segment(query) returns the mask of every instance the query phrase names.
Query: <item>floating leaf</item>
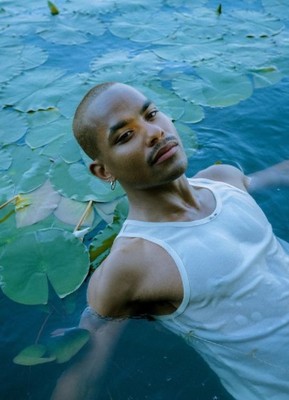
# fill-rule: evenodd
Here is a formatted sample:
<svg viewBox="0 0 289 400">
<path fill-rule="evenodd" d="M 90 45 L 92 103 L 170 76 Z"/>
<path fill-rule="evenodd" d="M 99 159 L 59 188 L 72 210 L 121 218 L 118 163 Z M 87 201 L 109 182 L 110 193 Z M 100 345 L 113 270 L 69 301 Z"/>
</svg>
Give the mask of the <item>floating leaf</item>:
<svg viewBox="0 0 289 400">
<path fill-rule="evenodd" d="M 67 164 L 59 162 L 56 162 L 50 170 L 50 177 L 52 185 L 63 195 L 72 199 L 82 201 L 87 201 L 91 200 L 101 202 L 111 201 L 120 196 L 123 195 L 123 191 L 118 184 L 114 191 L 111 191 L 109 184 L 91 175 L 86 166 L 81 163 Z"/>
<path fill-rule="evenodd" d="M 119 232 L 124 221 L 127 216 L 128 212 L 128 203 L 126 197 L 116 206 L 113 222 L 105 227 L 105 229 L 96 235 L 91 243 L 90 250 L 90 256 L 92 263 L 92 268 L 94 269 L 98 267 L 103 258 L 107 253 L 110 249 L 115 238 Z"/>
<path fill-rule="evenodd" d="M 55 4 L 48 0 L 48 6 L 52 15 L 58 15 L 59 13 L 59 11 Z"/>
<path fill-rule="evenodd" d="M 74 137 L 71 137 L 71 138 L 64 142 L 60 149 L 60 150 L 59 154 L 66 163 L 72 163 L 77 162 L 81 160 L 81 157 L 80 148 Z"/>
<path fill-rule="evenodd" d="M 0 171 L 4 171 L 8 169 L 11 165 L 12 163 L 12 159 L 11 154 L 7 151 L 3 149 L 0 148 Z"/>
<path fill-rule="evenodd" d="M 24 115 L 23 115 L 18 112 L 9 109 L 1 110 L 0 119 L 0 143 L 7 144 L 16 142 L 24 136 L 27 130 L 27 123 Z"/>
<path fill-rule="evenodd" d="M 154 14 L 148 13 L 135 12 L 131 11 L 115 17 L 109 27 L 110 31 L 116 36 L 123 38 L 130 38 L 130 40 L 137 42 L 149 42 L 151 43 L 160 39 L 177 29 L 177 25 L 173 15 L 164 12 L 158 11 L 158 18 L 156 19 Z M 160 25 L 160 19 L 162 22 Z"/>
<path fill-rule="evenodd" d="M 63 117 L 44 125 L 35 127 L 29 130 L 25 138 L 26 143 L 33 149 L 41 147 L 46 145 L 61 137 L 71 135 L 71 121 Z"/>
<path fill-rule="evenodd" d="M 39 221 L 45 218 L 53 212 L 57 207 L 60 201 L 60 195 L 55 191 L 53 189 L 49 181 L 46 181 L 41 187 L 30 193 L 21 196 L 22 202 L 22 206 L 20 207 L 16 204 L 17 208 L 16 219 L 17 227 L 22 227 L 34 224 Z M 25 201 L 25 205 L 23 207 L 23 201 Z"/>
<path fill-rule="evenodd" d="M 84 245 L 70 233 L 59 229 L 45 229 L 28 233 L 20 236 L 9 243 L 3 248 L 0 261 L 2 282 L 1 283 L 2 289 L 5 295 L 17 302 L 29 305 L 38 304 L 47 304 L 49 293 L 48 280 L 60 298 L 64 297 L 78 289 L 87 275 L 89 265 L 88 254 Z"/>
<path fill-rule="evenodd" d="M 10 153 L 13 161 L 11 166 L 7 171 L 7 175 L 11 178 L 15 186 L 16 194 L 30 192 L 34 190 L 43 184 L 47 179 L 47 173 L 50 167 L 50 162 L 47 158 L 42 156 L 34 150 L 34 152 L 27 146 L 23 146 L 11 145 L 7 148 Z"/>
<path fill-rule="evenodd" d="M 57 363 L 64 363 L 68 361 L 75 355 L 79 352 L 88 341 L 90 337 L 90 333 L 87 330 L 78 328 L 72 328 L 65 331 L 63 335 L 55 336 L 48 344 L 48 348 L 51 355 L 56 359 Z"/>
<path fill-rule="evenodd" d="M 173 86 L 179 96 L 185 99 L 193 99 L 195 103 L 206 106 L 219 107 L 229 106 L 237 103 L 249 97 L 252 93 L 253 89 L 250 80 L 245 76 L 239 73 L 231 71 L 216 71 L 205 68 L 198 68 L 197 73 L 203 79 L 197 79 L 193 76 L 184 76 L 174 80 L 173 82 Z"/>
<path fill-rule="evenodd" d="M 46 355 L 47 350 L 45 345 L 39 344 L 35 344 L 30 346 L 29 346 L 22 350 L 13 360 L 14 363 L 19 365 L 28 366 L 32 366 L 47 363 L 55 360 L 56 358 L 57 357 L 53 356 Z"/>
<path fill-rule="evenodd" d="M 81 202 L 64 197 L 61 197 L 61 199 L 56 210 L 54 212 L 55 216 L 60 220 L 75 227 L 79 221 L 85 210 L 87 206 L 87 203 Z M 92 209 L 88 216 L 83 222 L 82 226 L 92 226 L 95 216 L 93 209 Z M 100 222 L 100 218 L 99 220 L 98 222 Z"/>
<path fill-rule="evenodd" d="M 54 107 L 61 97 L 60 87 L 57 85 L 53 85 L 54 82 L 59 80 L 66 72 L 60 69 L 47 68 L 43 68 L 25 72 L 21 75 L 17 77 L 7 84 L 1 93 L 4 99 L 4 104 L 7 106 L 14 106 L 17 110 L 25 112 L 49 109 Z M 61 79 L 62 84 L 66 83 L 66 79 Z"/>
<path fill-rule="evenodd" d="M 189 157 L 196 153 L 197 146 L 197 136 L 195 132 L 192 129 L 180 122 L 176 122 L 176 127 L 178 132 L 180 136 L 187 155 Z"/>
<path fill-rule="evenodd" d="M 222 13 L 222 4 L 219 4 L 216 11 L 217 13 L 217 15 L 221 15 Z"/>
</svg>

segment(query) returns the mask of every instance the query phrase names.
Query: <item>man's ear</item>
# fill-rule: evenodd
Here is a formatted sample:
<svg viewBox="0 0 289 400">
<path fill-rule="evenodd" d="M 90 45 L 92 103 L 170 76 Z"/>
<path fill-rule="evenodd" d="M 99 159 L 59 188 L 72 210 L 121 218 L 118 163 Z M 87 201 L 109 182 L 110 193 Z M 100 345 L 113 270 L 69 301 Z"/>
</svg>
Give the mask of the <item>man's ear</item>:
<svg viewBox="0 0 289 400">
<path fill-rule="evenodd" d="M 111 174 L 106 168 L 104 164 L 97 160 L 96 160 L 92 162 L 89 167 L 92 174 L 99 178 L 103 180 L 108 181 L 112 180 L 113 178 Z"/>
</svg>

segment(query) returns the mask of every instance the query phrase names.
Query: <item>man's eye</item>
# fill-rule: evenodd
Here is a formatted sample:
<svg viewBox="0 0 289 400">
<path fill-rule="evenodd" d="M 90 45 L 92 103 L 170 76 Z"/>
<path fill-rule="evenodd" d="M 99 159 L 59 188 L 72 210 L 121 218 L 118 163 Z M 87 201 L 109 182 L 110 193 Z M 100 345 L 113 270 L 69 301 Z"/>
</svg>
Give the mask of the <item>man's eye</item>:
<svg viewBox="0 0 289 400">
<path fill-rule="evenodd" d="M 127 131 L 122 134 L 117 138 L 115 143 L 117 144 L 121 144 L 127 142 L 130 138 L 133 132 L 134 131 Z"/>
<path fill-rule="evenodd" d="M 153 119 L 159 111 L 156 109 L 153 110 L 149 113 L 147 117 L 149 121 L 150 120 Z"/>
</svg>

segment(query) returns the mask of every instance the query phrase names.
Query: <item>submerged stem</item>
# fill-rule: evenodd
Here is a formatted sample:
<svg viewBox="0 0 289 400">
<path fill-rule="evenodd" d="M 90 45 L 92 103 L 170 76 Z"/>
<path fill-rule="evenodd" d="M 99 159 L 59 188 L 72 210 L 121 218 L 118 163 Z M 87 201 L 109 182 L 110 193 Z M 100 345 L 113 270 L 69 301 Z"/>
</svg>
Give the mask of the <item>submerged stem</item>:
<svg viewBox="0 0 289 400">
<path fill-rule="evenodd" d="M 76 226 L 74 230 L 75 233 L 80 227 L 83 223 L 91 210 L 91 209 L 93 202 L 94 201 L 90 200 L 84 212 Z"/>
<path fill-rule="evenodd" d="M 16 201 L 18 199 L 19 195 L 17 195 L 12 198 L 8 200 L 4 203 L 1 205 L 0 206 L 0 210 L 6 206 L 14 201 Z"/>
</svg>

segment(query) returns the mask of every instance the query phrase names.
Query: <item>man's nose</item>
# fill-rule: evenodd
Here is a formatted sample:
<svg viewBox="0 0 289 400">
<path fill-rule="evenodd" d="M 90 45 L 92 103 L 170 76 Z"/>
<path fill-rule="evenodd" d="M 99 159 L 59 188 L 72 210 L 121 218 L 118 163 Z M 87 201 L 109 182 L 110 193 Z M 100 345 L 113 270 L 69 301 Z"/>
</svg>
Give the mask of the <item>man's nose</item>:
<svg viewBox="0 0 289 400">
<path fill-rule="evenodd" d="M 157 143 L 161 140 L 163 139 L 164 133 L 163 129 L 159 126 L 154 124 L 147 124 L 146 140 L 146 144 L 150 147 L 154 146 Z"/>
</svg>

